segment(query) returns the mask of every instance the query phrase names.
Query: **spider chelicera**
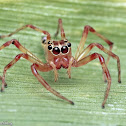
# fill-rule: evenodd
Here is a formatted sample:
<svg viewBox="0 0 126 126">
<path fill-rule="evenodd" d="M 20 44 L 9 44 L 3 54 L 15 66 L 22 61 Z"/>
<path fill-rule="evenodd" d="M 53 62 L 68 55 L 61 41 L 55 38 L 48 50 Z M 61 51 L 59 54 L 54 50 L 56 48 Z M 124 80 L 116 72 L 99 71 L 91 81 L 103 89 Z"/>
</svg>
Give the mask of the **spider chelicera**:
<svg viewBox="0 0 126 126">
<path fill-rule="evenodd" d="M 57 30 L 55 34 L 55 38 L 58 34 L 60 29 L 61 33 L 61 39 L 62 40 L 56 41 L 51 40 L 51 38 L 50 34 L 46 31 L 40 29 L 32 25 L 26 25 L 7 35 L 1 35 L 0 38 L 2 38 L 9 37 L 18 32 L 28 27 L 42 33 L 46 35 L 47 36 L 42 39 L 42 45 L 44 48 L 46 56 L 47 63 L 44 63 L 34 55 L 28 50 L 21 45 L 18 40 L 14 39 L 8 41 L 1 46 L 0 45 L 0 50 L 10 45 L 11 44 L 15 45 L 22 53 L 17 55 L 9 64 L 4 67 L 3 75 L 2 77 L 0 76 L 1 81 L 2 79 L 2 85 L 1 90 L 2 92 L 6 86 L 7 88 L 7 85 L 5 81 L 5 75 L 8 69 L 12 67 L 21 57 L 24 58 L 32 63 L 31 68 L 33 74 L 44 87 L 49 91 L 60 98 L 67 101 L 74 106 L 74 102 L 70 100 L 63 96 L 52 88 L 50 86 L 39 74 L 38 71 L 47 72 L 52 70 L 54 71 L 55 81 L 58 79 L 58 69 L 63 68 L 67 69 L 67 73 L 70 79 L 71 77 L 71 67 L 79 67 L 84 65 L 97 58 L 98 58 L 103 70 L 103 75 L 104 81 L 107 81 L 107 87 L 105 93 L 104 99 L 102 105 L 103 109 L 109 94 L 111 83 L 111 77 L 109 71 L 107 67 L 108 61 L 109 63 L 110 56 L 117 60 L 118 76 L 118 82 L 121 83 L 120 62 L 120 60 L 118 56 L 114 54 L 111 50 L 112 50 L 113 43 L 109 40 L 97 32 L 90 26 L 86 25 L 84 28 L 83 32 L 82 37 L 76 51 L 75 56 L 75 57 L 72 56 L 71 49 L 71 44 L 66 38 L 61 19 L 59 19 L 58 22 L 58 26 Z M 87 37 L 89 31 L 91 32 L 102 39 L 108 44 L 110 48 L 109 50 L 103 47 L 101 44 L 97 43 L 92 43 L 89 45 L 84 49 L 84 47 Z M 108 54 L 108 58 L 106 64 L 102 55 L 98 53 L 95 53 L 88 55 L 91 50 L 94 47 L 96 47 L 103 51 L 103 52 Z"/>
</svg>

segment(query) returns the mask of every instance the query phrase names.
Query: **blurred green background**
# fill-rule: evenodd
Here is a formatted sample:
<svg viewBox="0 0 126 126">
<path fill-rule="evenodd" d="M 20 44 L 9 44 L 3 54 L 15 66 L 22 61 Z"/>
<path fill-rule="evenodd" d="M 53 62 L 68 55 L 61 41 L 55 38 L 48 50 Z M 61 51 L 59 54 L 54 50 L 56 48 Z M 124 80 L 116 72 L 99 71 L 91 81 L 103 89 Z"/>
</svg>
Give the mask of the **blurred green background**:
<svg viewBox="0 0 126 126">
<path fill-rule="evenodd" d="M 46 30 L 53 36 L 56 30 L 58 19 L 62 17 L 64 28 L 67 38 L 72 44 L 72 51 L 74 55 L 81 37 L 84 26 L 89 25 L 95 28 L 100 33 L 114 42 L 113 52 L 119 56 L 121 61 L 122 78 L 122 82 L 120 85 L 117 81 L 117 62 L 112 57 L 108 66 L 112 79 L 112 84 L 110 94 L 106 104 L 106 108 L 102 110 L 101 106 L 104 96 L 106 85 L 103 81 L 102 76 L 102 70 L 98 60 L 95 60 L 86 65 L 79 68 L 72 68 L 72 79 L 68 79 L 66 72 L 63 68 L 59 72 L 59 78 L 57 82 L 54 82 L 54 76 L 52 71 L 47 73 L 39 72 L 47 82 L 64 96 L 74 101 L 75 105 L 73 106 L 56 97 L 45 89 L 32 74 L 30 67 L 31 63 L 23 59 L 18 62 L 7 72 L 6 81 L 8 84 L 8 88 L 2 93 L 0 93 L 0 123 L 5 122 L 11 123 L 15 126 L 87 126 L 91 125 L 95 126 L 119 126 L 126 125 L 126 60 L 126 41 L 125 37 L 126 33 L 126 0 L 111 0 L 107 1 L 97 0 L 96 1 L 90 0 L 0 0 L 0 34 L 7 34 L 26 24 L 32 24 L 42 29 Z M 45 62 L 43 50 L 41 47 L 41 33 L 36 32 L 31 29 L 26 29 L 9 38 L 0 39 L 0 45 L 13 38 L 17 39 L 24 46 L 32 52 L 44 62 Z M 0 74 L 1 76 L 5 65 L 9 63 L 17 54 L 22 53 L 17 48 L 12 45 L 0 51 Z M 85 47 L 92 42 L 98 42 L 108 48 L 108 45 L 98 37 L 89 33 L 89 35 Z M 107 55 L 95 47 L 90 53 L 96 52 L 101 53 L 106 59 Z M 59 35 L 57 39 L 61 39 Z"/>
</svg>

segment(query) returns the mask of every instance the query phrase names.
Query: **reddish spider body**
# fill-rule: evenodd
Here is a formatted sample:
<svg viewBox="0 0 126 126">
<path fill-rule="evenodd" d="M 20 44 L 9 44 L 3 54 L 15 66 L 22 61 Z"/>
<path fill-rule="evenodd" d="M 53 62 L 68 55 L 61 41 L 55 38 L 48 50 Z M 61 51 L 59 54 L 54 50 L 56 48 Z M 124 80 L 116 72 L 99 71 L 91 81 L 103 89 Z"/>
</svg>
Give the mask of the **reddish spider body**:
<svg viewBox="0 0 126 126">
<path fill-rule="evenodd" d="M 46 56 L 47 61 L 49 61 L 55 64 L 56 69 L 60 69 L 62 67 L 67 69 L 69 66 L 69 60 L 72 56 L 71 54 L 71 50 L 70 45 L 71 47 L 70 43 L 66 42 L 68 41 L 64 42 L 63 40 L 59 41 L 49 41 L 51 42 L 47 45 L 46 46 L 48 47 L 45 47 L 45 51 L 47 55 Z"/>
<path fill-rule="evenodd" d="M 107 81 L 107 88 L 105 94 L 104 100 L 102 104 L 103 109 L 108 97 L 111 84 L 111 78 L 107 67 L 108 61 L 109 63 L 110 56 L 117 60 L 118 74 L 118 82 L 121 82 L 120 63 L 119 57 L 113 53 L 111 52 L 113 43 L 94 30 L 93 28 L 89 26 L 85 26 L 84 29 L 80 43 L 75 54 L 75 57 L 72 56 L 71 49 L 71 43 L 66 39 L 64 30 L 62 25 L 62 21 L 63 20 L 59 19 L 58 24 L 57 33 L 56 31 L 55 38 L 58 34 L 60 29 L 61 33 L 61 38 L 63 38 L 59 41 L 55 41 L 51 40 L 51 38 L 50 34 L 46 31 L 44 31 L 32 25 L 26 25 L 7 35 L 4 35 L 0 36 L 0 38 L 8 37 L 11 36 L 21 30 L 28 27 L 42 33 L 46 35 L 47 36 L 42 39 L 42 46 L 44 47 L 46 56 L 47 63 L 44 64 L 42 61 L 35 56 L 29 51 L 21 45 L 18 41 L 14 39 L 7 42 L 0 47 L 0 50 L 10 45 L 10 44 L 14 44 L 19 50 L 23 52 L 23 53 L 17 55 L 9 64 L 5 66 L 3 73 L 3 77 L 0 76 L 0 78 L 2 81 L 2 86 L 1 91 L 3 91 L 5 86 L 6 88 L 7 86 L 7 85 L 5 81 L 5 75 L 7 70 L 11 67 L 22 57 L 31 62 L 32 63 L 31 68 L 32 72 L 34 75 L 43 86 L 52 93 L 57 96 L 67 101 L 72 104 L 75 104 L 70 100 L 69 100 L 53 89 L 50 86 L 39 74 L 37 71 L 48 72 L 46 71 L 54 70 L 55 82 L 58 78 L 58 74 L 57 70 L 61 68 L 62 67 L 66 69 L 68 74 L 69 78 L 71 77 L 71 67 L 79 67 L 86 64 L 95 59 L 98 58 L 101 64 L 103 71 L 104 82 L 105 81 Z M 108 44 L 110 48 L 109 50 L 103 47 L 101 44 L 97 43 L 92 43 L 84 49 L 85 42 L 89 31 L 96 35 L 102 39 Z M 109 55 L 106 64 L 102 55 L 97 53 L 95 53 L 88 55 L 88 54 L 93 47 L 97 47 L 98 48 L 104 52 Z"/>
</svg>

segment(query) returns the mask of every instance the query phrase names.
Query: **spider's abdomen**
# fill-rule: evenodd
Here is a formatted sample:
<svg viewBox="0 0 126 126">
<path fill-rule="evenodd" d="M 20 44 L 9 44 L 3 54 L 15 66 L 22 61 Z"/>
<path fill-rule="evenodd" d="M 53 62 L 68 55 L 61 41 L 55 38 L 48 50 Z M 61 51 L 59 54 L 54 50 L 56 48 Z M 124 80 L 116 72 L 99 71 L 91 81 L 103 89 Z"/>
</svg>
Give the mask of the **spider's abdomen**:
<svg viewBox="0 0 126 126">
<path fill-rule="evenodd" d="M 69 59 L 66 57 L 64 57 L 60 58 L 62 57 L 58 57 L 54 59 L 54 64 L 55 64 L 57 69 L 60 69 L 62 67 L 66 69 L 68 68 L 69 64 Z"/>
</svg>

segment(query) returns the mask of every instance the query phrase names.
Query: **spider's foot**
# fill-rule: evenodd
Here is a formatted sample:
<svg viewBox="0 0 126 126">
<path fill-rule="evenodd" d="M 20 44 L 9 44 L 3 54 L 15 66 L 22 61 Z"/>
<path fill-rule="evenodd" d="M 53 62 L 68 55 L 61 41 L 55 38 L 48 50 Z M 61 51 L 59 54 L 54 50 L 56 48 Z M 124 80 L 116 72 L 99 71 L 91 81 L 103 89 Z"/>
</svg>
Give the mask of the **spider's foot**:
<svg viewBox="0 0 126 126">
<path fill-rule="evenodd" d="M 71 78 L 71 72 L 69 71 L 67 71 L 68 77 Z"/>
<path fill-rule="evenodd" d="M 106 108 L 104 107 L 106 106 L 102 105 L 102 109 Z"/>
<path fill-rule="evenodd" d="M 69 76 L 69 78 L 71 78 L 71 74 L 67 76 Z"/>
<path fill-rule="evenodd" d="M 56 69 L 54 69 L 54 75 L 55 83 L 58 79 L 58 73 Z"/>
<path fill-rule="evenodd" d="M 71 78 L 71 70 L 72 69 L 68 68 L 67 73 L 69 78 Z"/>
<path fill-rule="evenodd" d="M 5 91 L 4 90 L 4 88 L 1 88 L 1 92 Z"/>
<path fill-rule="evenodd" d="M 55 72 L 55 83 L 58 79 L 58 74 L 59 73 Z"/>
<path fill-rule="evenodd" d="M 0 39 L 4 38 L 4 36 L 2 35 L 0 35 Z"/>
<path fill-rule="evenodd" d="M 104 82 L 107 83 L 107 80 L 105 78 Z"/>
<path fill-rule="evenodd" d="M 121 80 L 117 81 L 120 83 L 121 83 Z"/>
<path fill-rule="evenodd" d="M 5 84 L 4 87 L 7 88 L 7 84 Z"/>
<path fill-rule="evenodd" d="M 55 77 L 55 83 L 58 79 L 58 77 Z"/>
<path fill-rule="evenodd" d="M 74 105 L 74 102 L 73 101 L 69 102 L 72 104 L 70 105 Z"/>
</svg>

